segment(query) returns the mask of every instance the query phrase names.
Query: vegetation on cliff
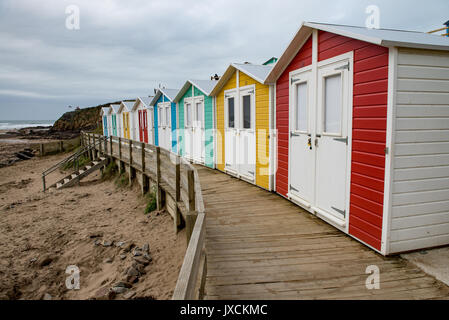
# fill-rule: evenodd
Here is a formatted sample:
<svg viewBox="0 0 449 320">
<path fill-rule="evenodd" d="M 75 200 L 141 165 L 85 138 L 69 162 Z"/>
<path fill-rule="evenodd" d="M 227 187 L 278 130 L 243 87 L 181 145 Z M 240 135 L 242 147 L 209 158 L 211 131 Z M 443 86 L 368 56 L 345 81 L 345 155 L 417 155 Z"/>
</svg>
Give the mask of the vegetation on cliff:
<svg viewBox="0 0 449 320">
<path fill-rule="evenodd" d="M 101 109 L 103 106 L 107 106 L 110 104 L 105 104 L 107 105 L 86 108 L 64 113 L 54 124 L 50 131 L 55 132 L 75 131 L 78 132 L 82 130 L 92 130 L 96 129 L 99 124 L 100 114 Z"/>
</svg>

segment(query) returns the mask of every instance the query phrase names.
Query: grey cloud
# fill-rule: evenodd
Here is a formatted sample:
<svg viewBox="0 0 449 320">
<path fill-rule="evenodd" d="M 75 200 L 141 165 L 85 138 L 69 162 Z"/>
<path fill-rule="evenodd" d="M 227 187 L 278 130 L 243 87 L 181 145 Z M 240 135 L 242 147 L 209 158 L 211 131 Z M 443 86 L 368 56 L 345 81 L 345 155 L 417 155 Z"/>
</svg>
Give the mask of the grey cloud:
<svg viewBox="0 0 449 320">
<path fill-rule="evenodd" d="M 115 100 L 148 94 L 160 83 L 169 87 L 180 87 L 187 78 L 206 78 L 215 73 L 223 73 L 229 63 L 247 61 L 260 63 L 272 56 L 280 56 L 302 21 L 314 21 L 358 25 L 363 25 L 366 18 L 365 6 L 376 3 L 381 9 L 381 27 L 426 31 L 436 28 L 449 18 L 445 15 L 449 8 L 448 0 L 433 0 L 431 5 L 424 2 L 397 1 L 319 0 L 240 1 L 130 0 L 126 1 L 114 0 L 105 1 L 77 0 L 0 0 L 0 119 L 6 119 L 34 117 L 39 118 L 56 118 L 67 109 L 67 105 L 89 106 Z M 81 31 L 70 31 L 65 28 L 65 7 L 71 4 L 79 5 L 81 15 Z"/>
</svg>

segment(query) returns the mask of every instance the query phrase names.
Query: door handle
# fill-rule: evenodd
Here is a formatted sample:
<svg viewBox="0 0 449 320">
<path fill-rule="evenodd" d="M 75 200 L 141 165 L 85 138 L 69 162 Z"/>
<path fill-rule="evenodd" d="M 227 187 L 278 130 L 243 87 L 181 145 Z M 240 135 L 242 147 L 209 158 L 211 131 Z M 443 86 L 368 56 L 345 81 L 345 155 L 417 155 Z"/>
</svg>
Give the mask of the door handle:
<svg viewBox="0 0 449 320">
<path fill-rule="evenodd" d="M 347 146 L 348 144 L 348 137 L 344 138 L 334 138 L 333 140 L 338 142 L 342 142 L 346 144 Z"/>
</svg>

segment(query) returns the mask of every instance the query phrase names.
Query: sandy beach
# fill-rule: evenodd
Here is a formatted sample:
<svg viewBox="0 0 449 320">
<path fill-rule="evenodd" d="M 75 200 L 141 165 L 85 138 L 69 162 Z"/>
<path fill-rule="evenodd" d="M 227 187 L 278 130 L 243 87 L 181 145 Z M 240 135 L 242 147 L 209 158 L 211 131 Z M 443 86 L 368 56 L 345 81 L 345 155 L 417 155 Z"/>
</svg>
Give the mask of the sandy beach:
<svg viewBox="0 0 449 320">
<path fill-rule="evenodd" d="M 16 153 L 28 148 L 37 149 L 36 145 L 40 143 L 44 143 L 51 142 L 57 140 L 49 139 L 44 139 L 42 136 L 41 138 L 31 135 L 27 137 L 20 134 L 19 130 L 13 129 L 9 130 L 0 130 L 0 168 L 11 164 L 19 160 L 15 155 Z"/>
<path fill-rule="evenodd" d="M 42 158 L 35 158 L 0 169 L 0 299 L 41 299 L 45 297 L 55 299 L 81 299 L 102 298 L 104 292 L 119 282 L 130 280 L 126 273 L 134 262 L 133 251 L 125 252 L 126 247 L 131 244 L 141 248 L 148 243 L 152 262 L 143 270 L 136 283 L 123 294 L 118 294 L 115 299 L 170 299 L 175 286 L 186 248 L 184 232 L 175 235 L 173 229 L 173 221 L 167 213 L 144 215 L 145 204 L 137 186 L 133 188 L 118 188 L 112 180 L 103 181 L 99 173 L 93 174 L 81 182 L 81 186 L 42 193 L 41 172 L 68 155 L 66 154 Z M 67 277 L 66 268 L 70 265 L 76 265 L 80 271 L 80 290 L 67 290 L 65 283 Z"/>
</svg>

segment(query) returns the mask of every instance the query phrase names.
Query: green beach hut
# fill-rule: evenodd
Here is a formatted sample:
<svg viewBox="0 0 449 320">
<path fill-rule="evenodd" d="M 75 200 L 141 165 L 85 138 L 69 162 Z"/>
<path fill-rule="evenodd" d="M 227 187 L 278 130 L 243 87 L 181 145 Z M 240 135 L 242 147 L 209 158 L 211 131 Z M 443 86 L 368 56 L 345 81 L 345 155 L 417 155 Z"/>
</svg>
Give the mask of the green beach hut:
<svg viewBox="0 0 449 320">
<path fill-rule="evenodd" d="M 214 97 L 209 96 L 218 81 L 214 80 L 187 80 L 183 87 L 178 93 L 174 100 L 178 107 L 178 132 L 179 154 L 192 162 L 199 163 L 214 169 L 214 156 Z"/>
</svg>

